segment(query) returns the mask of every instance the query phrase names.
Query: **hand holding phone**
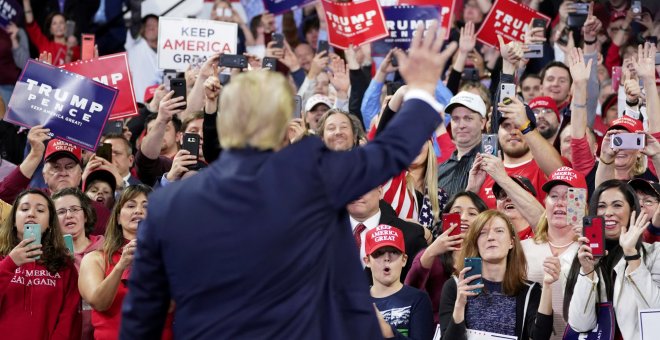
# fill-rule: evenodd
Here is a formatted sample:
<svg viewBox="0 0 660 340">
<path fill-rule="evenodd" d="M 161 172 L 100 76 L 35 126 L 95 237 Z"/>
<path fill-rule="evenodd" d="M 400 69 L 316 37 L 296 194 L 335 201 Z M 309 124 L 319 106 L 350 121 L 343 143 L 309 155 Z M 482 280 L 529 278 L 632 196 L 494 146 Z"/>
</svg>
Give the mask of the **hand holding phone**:
<svg viewBox="0 0 660 340">
<path fill-rule="evenodd" d="M 588 244 L 592 251 L 593 257 L 601 257 L 605 255 L 605 238 L 604 227 L 605 225 L 603 217 L 597 216 L 586 216 L 583 220 L 583 236 L 588 239 Z"/>
<path fill-rule="evenodd" d="M 461 219 L 459 213 L 445 213 L 442 217 L 442 229 L 443 233 L 448 231 L 450 228 L 454 227 L 453 231 L 447 236 L 456 236 L 461 234 Z"/>
<path fill-rule="evenodd" d="M 498 138 L 497 134 L 483 134 L 482 136 L 481 153 L 483 153 L 490 154 L 494 156 L 498 156 Z"/>
<path fill-rule="evenodd" d="M 284 46 L 284 38 L 283 34 L 279 33 L 272 33 L 271 37 L 274 42 L 275 40 L 275 45 L 274 43 L 273 47 L 278 48 L 283 48 Z"/>
<path fill-rule="evenodd" d="M 112 145 L 108 143 L 102 143 L 97 147 L 96 151 L 96 155 L 99 157 L 108 160 L 111 164 L 112 160 Z"/>
<path fill-rule="evenodd" d="M 235 68 L 242 69 L 248 67 L 248 61 L 246 56 L 242 55 L 222 54 L 219 60 L 219 67 Z"/>
<path fill-rule="evenodd" d="M 465 278 L 475 275 L 482 275 L 482 259 L 479 257 L 468 257 L 464 259 L 464 268 L 470 267 L 471 269 L 465 273 Z M 476 285 L 483 284 L 483 281 L 481 277 L 475 279 L 467 284 L 471 286 Z M 477 288 L 470 291 L 478 294 L 482 292 L 482 288 Z"/>
<path fill-rule="evenodd" d="M 71 234 L 64 234 L 63 236 L 65 245 L 67 248 L 69 252 L 69 256 L 70 255 L 73 257 L 75 254 L 74 246 L 73 242 L 73 238 Z"/>
<path fill-rule="evenodd" d="M 175 78 L 170 80 L 170 87 L 173 92 L 174 90 L 174 94 L 171 98 L 183 97 L 183 101 L 187 103 L 187 92 L 186 79 L 184 78 Z M 187 105 L 183 106 L 178 108 L 185 110 Z"/>
<path fill-rule="evenodd" d="M 199 158 L 200 135 L 193 133 L 184 133 L 183 139 L 182 148 L 186 150 L 193 156 Z M 197 164 L 187 166 L 190 170 L 194 170 L 197 168 Z"/>
<path fill-rule="evenodd" d="M 499 99 L 500 97 L 500 103 L 503 103 L 508 105 L 510 103 L 505 103 L 504 100 L 506 98 L 514 98 L 516 95 L 516 88 L 515 84 L 507 83 L 503 83 L 501 84 L 500 85 L 500 94 Z"/>
<path fill-rule="evenodd" d="M 319 54 L 324 51 L 326 52 L 326 57 L 328 52 L 329 54 L 329 44 L 327 40 L 319 40 L 318 43 L 317 54 Z"/>
<path fill-rule="evenodd" d="M 34 241 L 31 242 L 27 245 L 41 245 L 41 237 L 42 233 L 40 224 L 25 224 L 24 226 L 23 237 L 24 240 L 30 238 L 34 238 Z M 30 257 L 34 259 L 38 259 L 41 257 L 38 255 L 34 256 Z"/>
</svg>

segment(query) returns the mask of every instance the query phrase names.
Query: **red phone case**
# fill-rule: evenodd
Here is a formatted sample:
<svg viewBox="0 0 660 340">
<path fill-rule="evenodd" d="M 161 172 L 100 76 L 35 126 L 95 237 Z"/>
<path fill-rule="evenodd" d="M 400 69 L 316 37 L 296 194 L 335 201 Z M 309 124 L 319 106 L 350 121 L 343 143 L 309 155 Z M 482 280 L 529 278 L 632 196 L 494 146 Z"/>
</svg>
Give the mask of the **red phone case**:
<svg viewBox="0 0 660 340">
<path fill-rule="evenodd" d="M 94 54 L 95 36 L 94 34 L 82 34 L 82 40 L 81 59 L 84 60 L 89 60 L 94 58 Z"/>
<path fill-rule="evenodd" d="M 622 75 L 622 67 L 620 66 L 615 66 L 613 67 L 612 68 L 612 78 L 611 76 L 612 82 L 612 89 L 616 94 L 621 83 Z"/>
<path fill-rule="evenodd" d="M 443 228 L 443 232 L 446 232 L 452 225 L 456 225 L 456 228 L 451 232 L 450 236 L 460 235 L 461 233 L 460 223 L 461 224 L 460 214 L 456 213 L 446 213 L 448 214 L 443 214 L 442 223 Z"/>
<path fill-rule="evenodd" d="M 590 240 L 588 244 L 592 249 L 592 254 L 596 257 L 605 256 L 605 244 L 604 225 L 604 221 L 603 217 L 597 216 L 586 216 L 583 221 L 583 235 Z"/>
</svg>

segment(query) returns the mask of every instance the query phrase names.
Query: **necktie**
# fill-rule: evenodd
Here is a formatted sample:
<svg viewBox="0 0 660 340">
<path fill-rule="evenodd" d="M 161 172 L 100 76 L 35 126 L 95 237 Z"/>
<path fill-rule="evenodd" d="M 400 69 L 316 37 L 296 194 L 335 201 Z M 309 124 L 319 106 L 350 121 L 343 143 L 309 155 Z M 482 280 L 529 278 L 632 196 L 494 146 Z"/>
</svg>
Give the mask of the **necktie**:
<svg viewBox="0 0 660 340">
<path fill-rule="evenodd" d="M 353 233 L 358 249 L 359 251 L 361 248 L 361 233 L 367 229 L 365 225 L 361 223 L 358 223 Z"/>
</svg>

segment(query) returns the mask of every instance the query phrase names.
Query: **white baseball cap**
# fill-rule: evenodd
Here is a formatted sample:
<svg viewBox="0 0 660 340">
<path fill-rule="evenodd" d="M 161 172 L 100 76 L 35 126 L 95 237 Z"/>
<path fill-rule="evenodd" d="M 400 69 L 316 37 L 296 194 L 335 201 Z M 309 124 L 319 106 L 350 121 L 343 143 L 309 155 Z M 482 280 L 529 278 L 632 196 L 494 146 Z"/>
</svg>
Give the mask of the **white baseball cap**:
<svg viewBox="0 0 660 340">
<path fill-rule="evenodd" d="M 477 95 L 466 91 L 462 91 L 450 99 L 450 101 L 445 110 L 446 113 L 450 114 L 453 109 L 459 106 L 463 106 L 479 114 L 485 118 L 487 113 L 486 105 L 481 97 Z"/>
<path fill-rule="evenodd" d="M 330 109 L 333 106 L 331 101 L 330 98 L 324 95 L 319 94 L 315 94 L 308 98 L 308 99 L 305 104 L 305 111 L 311 111 L 315 106 L 319 104 L 323 104 L 329 107 Z"/>
</svg>

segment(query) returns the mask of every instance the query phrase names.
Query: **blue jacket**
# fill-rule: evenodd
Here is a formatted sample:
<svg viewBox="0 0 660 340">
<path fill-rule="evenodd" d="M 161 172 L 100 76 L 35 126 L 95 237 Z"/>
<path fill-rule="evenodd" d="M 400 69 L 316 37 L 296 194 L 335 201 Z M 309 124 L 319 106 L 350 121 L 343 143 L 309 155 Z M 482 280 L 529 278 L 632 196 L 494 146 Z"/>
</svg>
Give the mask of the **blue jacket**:
<svg viewBox="0 0 660 340">
<path fill-rule="evenodd" d="M 380 339 L 381 335 L 345 207 L 348 203 L 397 174 L 409 165 L 440 122 L 440 117 L 432 106 L 420 99 L 409 99 L 384 132 L 367 145 L 347 152 L 330 152 L 318 138 L 306 138 L 277 152 L 249 149 L 224 151 L 205 171 L 191 178 L 171 184 L 151 195 L 147 216 L 138 229 L 138 248 L 133 265 L 128 294 L 124 301 L 120 339 L 159 339 L 170 300 L 176 303 L 174 329 L 175 339 Z"/>
</svg>

